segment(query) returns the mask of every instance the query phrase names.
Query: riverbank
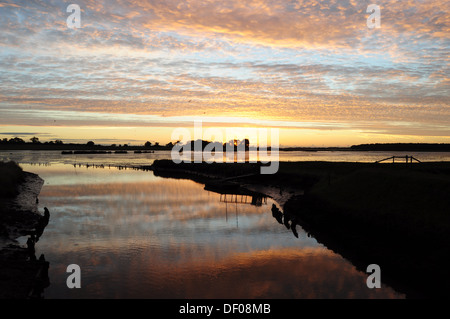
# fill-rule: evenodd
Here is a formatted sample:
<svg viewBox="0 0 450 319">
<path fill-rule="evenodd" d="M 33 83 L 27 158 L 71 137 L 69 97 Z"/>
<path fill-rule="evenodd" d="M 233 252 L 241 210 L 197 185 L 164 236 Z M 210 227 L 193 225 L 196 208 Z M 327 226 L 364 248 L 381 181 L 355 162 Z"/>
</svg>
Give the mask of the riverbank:
<svg viewBox="0 0 450 319">
<path fill-rule="evenodd" d="M 2 187 L 0 207 L 0 237 L 13 240 L 18 237 L 28 234 L 34 230 L 39 223 L 42 216 L 39 214 L 37 206 L 37 199 L 44 182 L 38 175 L 23 171 L 22 168 L 13 162 L 4 163 L 0 161 L 0 184 Z"/>
<path fill-rule="evenodd" d="M 25 178 L 25 174 L 20 166 L 15 163 L 10 161 L 11 162 L 0 162 L 0 174 L 1 178 L 0 189 L 0 198 L 3 199 L 7 198 L 11 198 L 15 196 L 19 193 L 18 189 L 19 185 L 23 182 Z"/>
<path fill-rule="evenodd" d="M 155 161 L 151 168 L 157 175 L 168 177 L 189 178 L 202 183 L 232 177 L 242 185 L 263 187 L 291 193 L 283 208 L 285 214 L 295 216 L 296 222 L 323 244 L 351 261 L 359 269 L 364 272 L 369 264 L 378 264 L 382 271 L 382 281 L 403 292 L 410 298 L 446 298 L 450 297 L 447 287 L 449 280 L 446 272 L 449 266 L 450 244 L 448 236 L 450 232 L 450 163 L 446 162 L 381 164 L 369 163 L 297 162 L 281 162 L 279 171 L 273 175 L 258 175 L 259 164 L 202 164 L 184 163 L 177 165 L 169 161 Z M 296 194 L 291 190 L 304 191 L 303 195 Z"/>
<path fill-rule="evenodd" d="M 366 270 L 367 265 L 374 263 L 381 267 L 384 281 L 397 288 L 411 298 L 446 298 L 450 296 L 447 287 L 449 283 L 447 272 L 449 266 L 450 246 L 448 235 L 450 231 L 449 197 L 450 181 L 447 165 L 440 164 L 427 166 L 403 167 L 375 167 L 361 169 L 329 181 L 323 180 L 312 188 L 307 196 L 292 198 L 285 206 L 285 211 L 296 214 L 302 221 L 305 229 L 328 247 L 348 259 L 362 271 Z"/>
<path fill-rule="evenodd" d="M 37 199 L 44 182 L 38 175 L 23 171 L 15 162 L 0 162 L 0 183 L 2 187 L 0 209 L 0 299 L 34 299 L 43 297 L 43 291 L 49 284 L 48 270 L 49 264 L 42 254 L 38 259 L 35 255 L 35 244 L 43 232 L 49 218 L 48 211 L 44 217 L 39 214 L 37 206 Z M 27 242 L 27 247 L 23 247 L 16 241 L 20 236 L 30 236 Z"/>
</svg>

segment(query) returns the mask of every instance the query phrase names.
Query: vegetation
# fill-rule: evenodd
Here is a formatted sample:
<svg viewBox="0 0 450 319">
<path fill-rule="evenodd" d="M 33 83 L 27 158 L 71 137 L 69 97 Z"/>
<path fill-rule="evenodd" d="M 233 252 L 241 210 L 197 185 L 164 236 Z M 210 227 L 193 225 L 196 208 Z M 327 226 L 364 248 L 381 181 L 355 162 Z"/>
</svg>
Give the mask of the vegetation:
<svg viewBox="0 0 450 319">
<path fill-rule="evenodd" d="M 22 168 L 14 162 L 0 162 L 0 197 L 4 198 L 8 198 L 16 196 L 18 191 L 17 190 L 18 185 L 24 180 L 24 174 Z"/>
<path fill-rule="evenodd" d="M 450 152 L 450 144 L 446 144 L 442 143 L 441 144 L 435 143 L 386 143 L 378 144 L 364 144 L 351 146 L 351 149 L 357 151 L 406 151 L 429 152 Z"/>
<path fill-rule="evenodd" d="M 152 143 L 148 141 L 142 145 L 129 146 L 128 144 L 118 145 L 114 143 L 110 145 L 105 145 L 97 144 L 93 141 L 89 141 L 86 143 L 65 143 L 61 140 L 41 142 L 38 137 L 34 137 L 30 138 L 30 143 L 18 137 L 8 139 L 6 138 L 0 140 L 0 150 L 53 150 L 70 151 L 89 150 L 91 151 L 96 150 L 100 151 L 125 150 L 171 150 L 174 144 L 170 142 L 170 143 L 161 146 L 159 142 Z"/>
<path fill-rule="evenodd" d="M 448 235 L 450 231 L 450 196 L 450 163 L 430 163 L 410 164 L 373 164 L 359 165 L 346 172 L 341 168 L 326 174 L 304 196 L 291 199 L 285 206 L 285 210 L 300 217 L 306 229 L 331 249 L 335 250 L 350 260 L 364 272 L 368 264 L 373 263 L 380 265 L 385 281 L 405 292 L 410 297 L 450 296 L 447 290 L 449 280 L 446 274 L 449 266 L 450 242 Z"/>
</svg>

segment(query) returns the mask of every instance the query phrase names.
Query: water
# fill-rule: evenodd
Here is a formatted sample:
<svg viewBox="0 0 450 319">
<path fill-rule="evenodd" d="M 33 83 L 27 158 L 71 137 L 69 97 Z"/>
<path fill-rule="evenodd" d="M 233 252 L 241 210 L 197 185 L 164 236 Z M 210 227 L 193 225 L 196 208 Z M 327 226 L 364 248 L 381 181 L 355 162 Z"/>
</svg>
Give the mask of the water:
<svg viewBox="0 0 450 319">
<path fill-rule="evenodd" d="M 151 165 L 155 159 L 171 159 L 171 151 L 157 151 L 154 153 L 146 153 L 136 154 L 130 150 L 127 154 L 79 154 L 61 155 L 61 151 L 0 151 L 0 161 L 6 161 L 13 160 L 20 163 L 48 165 L 53 163 L 101 165 L 133 166 L 146 165 Z M 373 162 L 394 156 L 412 156 L 419 160 L 424 162 L 431 161 L 450 161 L 450 152 L 367 152 L 345 151 L 320 151 L 316 152 L 294 151 L 279 151 L 279 161 L 314 161 Z M 251 151 L 248 156 L 249 161 L 261 160 L 266 161 L 275 159 L 273 154 L 264 155 L 259 156 L 255 151 Z M 228 159 L 232 161 L 235 159 L 228 156 L 224 160 Z M 191 157 L 184 155 L 183 159 Z M 395 161 L 401 161 L 400 159 Z"/>
<path fill-rule="evenodd" d="M 204 186 L 188 180 L 156 178 L 153 173 L 127 169 L 82 167 L 68 163 L 66 157 L 52 153 L 24 153 L 21 165 L 25 170 L 38 174 L 45 180 L 39 199 L 39 211 L 48 206 L 51 214 L 50 221 L 36 247 L 36 256 L 43 254 L 49 263 L 50 286 L 43 291 L 45 298 L 274 298 L 404 298 L 385 284 L 379 289 L 369 289 L 366 284 L 367 274 L 356 270 L 351 263 L 320 244 L 297 226 L 298 239 L 293 232 L 277 222 L 272 215 L 271 206 L 277 203 L 269 198 L 266 205 L 258 206 L 222 202 L 219 194 L 203 190 Z M 81 289 L 68 289 L 66 283 L 68 275 L 66 269 L 72 263 L 81 267 Z M 34 165 L 33 161 L 40 162 L 46 158 L 47 165 Z M 138 162 L 133 153 L 129 158 L 130 163 Z M 25 244 L 26 238 L 20 238 L 21 243 Z M 110 157 L 111 162 L 120 160 Z"/>
</svg>

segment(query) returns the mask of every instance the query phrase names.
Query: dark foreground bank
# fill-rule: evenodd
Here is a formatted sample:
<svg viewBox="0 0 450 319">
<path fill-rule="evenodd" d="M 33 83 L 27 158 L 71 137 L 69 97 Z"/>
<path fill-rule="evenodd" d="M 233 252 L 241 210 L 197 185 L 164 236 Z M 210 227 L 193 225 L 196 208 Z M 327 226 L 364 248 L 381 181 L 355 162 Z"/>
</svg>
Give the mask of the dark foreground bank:
<svg viewBox="0 0 450 319">
<path fill-rule="evenodd" d="M 35 255 L 35 245 L 38 241 L 49 221 L 49 211 L 45 209 L 44 217 L 39 213 L 37 208 L 38 196 L 43 185 L 43 181 L 39 176 L 23 171 L 15 162 L 0 162 L 0 267 L 0 299 L 27 299 L 42 298 L 44 289 L 50 284 L 48 274 L 49 264 L 42 254 L 38 259 Z M 19 244 L 16 240 L 22 236 L 29 236 L 25 247 Z"/>
<path fill-rule="evenodd" d="M 259 175 L 260 164 L 254 163 L 231 164 L 183 163 L 177 165 L 170 161 L 157 161 L 150 167 L 156 175 L 166 177 L 187 178 L 206 184 L 213 182 L 217 184 L 231 182 L 246 186 L 253 185 L 276 187 L 281 191 L 304 190 L 304 196 L 292 196 L 284 205 L 284 215 L 292 218 L 320 242 L 352 262 L 359 269 L 365 273 L 369 264 L 376 264 L 380 266 L 382 274 L 382 281 L 411 298 L 450 298 L 448 286 L 450 282 L 447 272 L 450 267 L 450 239 L 450 162 L 430 163 L 399 163 L 393 164 L 314 162 L 282 162 L 278 172 L 273 175 Z"/>
</svg>

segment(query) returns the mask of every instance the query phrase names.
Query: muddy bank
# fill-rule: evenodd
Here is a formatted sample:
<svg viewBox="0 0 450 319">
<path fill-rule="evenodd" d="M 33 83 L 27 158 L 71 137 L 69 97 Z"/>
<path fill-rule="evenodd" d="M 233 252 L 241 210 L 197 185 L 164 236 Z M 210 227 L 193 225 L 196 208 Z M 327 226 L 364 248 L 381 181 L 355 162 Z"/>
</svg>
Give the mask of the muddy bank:
<svg viewBox="0 0 450 319">
<path fill-rule="evenodd" d="M 3 197 L 0 206 L 0 237 L 14 239 L 28 234 L 36 228 L 42 217 L 38 210 L 38 196 L 44 183 L 44 182 L 38 175 L 27 172 L 23 172 L 23 179 L 17 186 L 17 195 L 12 197 Z"/>
<path fill-rule="evenodd" d="M 23 171 L 15 165 L 8 164 L 2 167 L 7 177 L 1 176 L 0 180 L 5 179 L 12 191 L 3 194 L 0 206 L 0 299 L 28 299 L 43 298 L 43 291 L 49 284 L 48 270 L 50 265 L 42 254 L 38 259 L 35 254 L 35 246 L 42 234 L 49 221 L 50 213 L 46 207 L 42 216 L 38 210 L 38 197 L 44 182 L 38 175 Z M 25 246 L 19 244 L 18 237 L 27 236 L 28 238 Z M 9 168 L 6 172 L 4 167 Z"/>
</svg>

